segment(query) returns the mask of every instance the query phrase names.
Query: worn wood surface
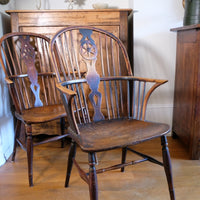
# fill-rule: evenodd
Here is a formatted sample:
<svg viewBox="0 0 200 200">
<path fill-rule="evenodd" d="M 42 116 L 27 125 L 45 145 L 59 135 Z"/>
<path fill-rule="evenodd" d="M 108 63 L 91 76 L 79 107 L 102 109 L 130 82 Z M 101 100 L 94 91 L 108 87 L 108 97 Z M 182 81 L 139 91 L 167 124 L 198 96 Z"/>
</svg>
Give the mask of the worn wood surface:
<svg viewBox="0 0 200 200">
<path fill-rule="evenodd" d="M 200 29 L 199 25 L 194 25 L 173 29 L 171 31 L 177 31 L 177 45 L 176 68 L 175 84 L 174 101 L 173 124 L 173 132 L 178 136 L 190 153 L 190 159 L 200 159 L 200 102 L 200 78 L 200 72 L 199 68 L 200 60 L 199 56 L 200 52 Z"/>
<path fill-rule="evenodd" d="M 80 135 L 80 141 L 81 141 L 80 145 L 83 150 L 88 151 L 98 151 L 106 149 L 111 149 L 122 146 L 127 146 L 131 144 L 135 144 L 160 136 L 159 132 L 165 135 L 169 128 L 166 124 L 158 124 L 150 123 L 142 121 L 134 120 L 110 120 L 108 121 L 101 121 L 94 124 L 92 123 L 88 124 L 87 126 L 83 125 L 79 125 Z"/>
<path fill-rule="evenodd" d="M 16 156 L 16 162 L 14 163 L 9 159 L 5 165 L 0 167 L 0 196 L 4 199 L 27 200 L 44 199 L 53 200 L 57 199 L 62 200 L 70 199 L 75 200 L 89 200 L 88 184 L 81 180 L 75 167 L 73 168 L 69 187 L 65 188 L 64 186 L 69 145 L 67 145 L 61 150 L 59 142 L 37 146 L 34 150 L 34 164 L 33 168 L 34 172 L 34 182 L 35 186 L 31 188 L 28 187 L 27 172 L 27 165 L 26 154 L 20 147 Z M 99 186 L 99 200 L 130 200 L 134 199 L 139 200 L 169 200 L 169 196 L 167 188 L 167 182 L 164 173 L 163 168 L 160 166 L 145 162 L 138 165 L 132 166 L 125 168 L 125 172 L 121 174 L 120 169 L 97 175 Z M 176 195 L 177 200 L 199 200 L 200 192 L 200 175 L 199 171 L 200 165 L 200 161 L 196 160 L 189 160 L 189 155 L 188 153 L 180 141 L 168 137 L 169 148 L 172 160 L 172 165 Z M 162 157 L 160 145 L 160 140 L 156 139 L 145 143 L 136 145 L 134 149 L 150 155 L 161 161 Z M 114 150 L 109 152 L 103 152 L 97 154 L 100 164 L 97 168 L 105 167 L 114 164 L 120 160 L 121 150 Z M 87 158 L 87 154 L 83 152 L 78 148 L 76 159 L 80 163 L 84 170 L 88 170 Z M 132 158 L 137 159 L 138 156 L 134 155 L 130 152 L 127 156 L 127 161 L 132 160 Z"/>
</svg>

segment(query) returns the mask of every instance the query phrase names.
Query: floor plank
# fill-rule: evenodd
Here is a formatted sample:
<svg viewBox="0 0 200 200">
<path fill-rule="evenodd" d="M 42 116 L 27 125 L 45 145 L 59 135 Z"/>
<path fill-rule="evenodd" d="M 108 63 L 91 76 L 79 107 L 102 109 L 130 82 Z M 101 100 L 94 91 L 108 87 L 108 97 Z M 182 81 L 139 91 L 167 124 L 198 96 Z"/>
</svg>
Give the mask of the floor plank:
<svg viewBox="0 0 200 200">
<path fill-rule="evenodd" d="M 37 199 L 46 200 L 44 199 L 53 200 L 89 200 L 88 185 L 81 180 L 75 167 L 73 168 L 69 188 L 64 188 L 65 177 L 68 151 L 69 146 L 67 144 L 64 149 L 60 148 L 60 143 L 55 142 L 35 147 L 34 153 L 34 160 L 33 173 L 34 187 L 30 187 L 28 186 L 26 153 L 18 147 L 15 163 L 8 161 L 4 166 L 0 167 L 0 198 L 8 200 L 33 200 Z M 125 173 L 122 173 L 117 170 L 104 173 L 98 175 L 99 191 L 99 200 L 169 200 L 169 197 L 166 180 L 163 168 L 151 163 L 146 162 L 133 166 L 126 167 Z M 172 159 L 172 163 L 176 196 L 177 200 L 198 200 L 200 197 L 200 161 L 196 161 L 188 160 L 189 155 L 178 140 L 174 140 L 169 137 L 169 146 Z M 154 140 L 136 146 L 135 149 L 141 151 L 161 160 L 161 155 L 160 140 Z M 101 163 L 99 167 L 115 164 L 120 161 L 121 154 L 120 150 L 111 150 L 113 151 L 99 153 L 98 156 L 99 162 Z M 88 170 L 87 159 L 87 154 L 82 152 L 78 148 L 77 155 L 77 160 L 86 171 Z M 128 160 L 137 159 L 138 157 L 131 153 L 128 153 Z"/>
</svg>

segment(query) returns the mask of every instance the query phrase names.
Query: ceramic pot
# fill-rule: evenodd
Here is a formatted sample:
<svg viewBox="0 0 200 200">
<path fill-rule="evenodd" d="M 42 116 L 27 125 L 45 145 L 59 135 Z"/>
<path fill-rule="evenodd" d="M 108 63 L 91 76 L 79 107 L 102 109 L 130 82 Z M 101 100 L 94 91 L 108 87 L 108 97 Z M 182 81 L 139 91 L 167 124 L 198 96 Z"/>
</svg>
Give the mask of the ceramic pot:
<svg viewBox="0 0 200 200">
<path fill-rule="evenodd" d="M 185 10 L 183 24 L 185 27 L 186 25 L 199 24 L 200 22 L 200 0 L 185 0 Z"/>
</svg>

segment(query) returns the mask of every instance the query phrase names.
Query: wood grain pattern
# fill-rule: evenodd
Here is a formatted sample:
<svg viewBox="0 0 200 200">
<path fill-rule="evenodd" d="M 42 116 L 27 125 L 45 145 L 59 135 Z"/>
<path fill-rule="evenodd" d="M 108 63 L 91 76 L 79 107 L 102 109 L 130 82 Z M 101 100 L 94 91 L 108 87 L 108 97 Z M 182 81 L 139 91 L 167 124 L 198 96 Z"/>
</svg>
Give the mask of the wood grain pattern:
<svg viewBox="0 0 200 200">
<path fill-rule="evenodd" d="M 137 144 L 142 142 L 153 138 L 160 137 L 159 133 L 165 134 L 169 128 L 167 125 L 161 124 L 156 125 L 156 124 L 146 122 L 142 121 L 133 120 L 129 120 L 123 119 L 125 120 L 115 119 L 117 120 L 99 121 L 101 122 L 91 123 L 86 126 L 84 125 L 79 125 L 79 130 L 81 134 L 80 134 L 78 143 L 84 151 L 100 151 L 106 149 L 111 149 L 119 147 L 123 144 L 123 146 L 127 146 Z M 110 131 L 114 129 L 116 131 Z M 105 129 L 106 126 L 106 131 Z"/>
<path fill-rule="evenodd" d="M 97 12 L 96 13 L 92 12 L 83 11 L 79 12 L 74 11 L 70 12 L 66 12 L 53 12 L 49 13 L 44 11 L 41 15 L 41 12 L 37 13 L 19 13 L 19 20 L 18 22 L 19 26 L 26 26 L 30 25 L 41 26 L 45 26 L 54 25 L 59 22 L 59 25 L 64 26 L 67 24 L 72 25 L 78 21 L 76 20 L 82 18 L 82 25 L 89 25 L 87 24 L 93 25 L 91 24 L 100 25 L 109 25 L 111 22 L 114 26 L 115 25 L 119 24 L 119 12 L 106 12 L 102 15 Z"/>
<path fill-rule="evenodd" d="M 199 146 L 200 136 L 200 119 L 199 121 L 200 113 L 200 106 L 199 102 L 200 92 L 199 87 L 200 83 L 199 76 L 200 73 L 199 68 L 200 58 L 199 60 L 200 49 L 200 45 L 199 40 L 200 32 L 199 25 L 191 25 L 193 26 L 179 27 L 181 28 L 172 29 L 172 31 L 177 31 L 177 44 L 176 67 L 175 85 L 174 98 L 173 126 L 173 132 L 178 136 L 190 153 L 190 159 L 200 159 L 200 150 Z"/>
</svg>

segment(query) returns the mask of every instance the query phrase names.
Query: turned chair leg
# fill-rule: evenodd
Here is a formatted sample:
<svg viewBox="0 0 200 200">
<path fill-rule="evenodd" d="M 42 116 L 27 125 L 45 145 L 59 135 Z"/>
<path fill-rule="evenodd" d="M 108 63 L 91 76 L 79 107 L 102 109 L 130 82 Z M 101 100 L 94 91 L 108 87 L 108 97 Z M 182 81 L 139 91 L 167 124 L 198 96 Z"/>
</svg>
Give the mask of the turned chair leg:
<svg viewBox="0 0 200 200">
<path fill-rule="evenodd" d="M 171 200 L 175 200 L 175 195 L 173 183 L 172 172 L 171 162 L 168 146 L 167 140 L 166 136 L 162 136 L 161 138 L 162 152 L 163 157 L 163 161 L 165 172 L 167 179 L 169 190 Z"/>
<path fill-rule="evenodd" d="M 68 187 L 71 173 L 72 168 L 73 164 L 73 159 L 75 158 L 76 152 L 76 144 L 75 142 L 71 142 L 71 144 L 68 157 L 68 163 L 67 172 L 66 176 L 65 187 Z"/>
<path fill-rule="evenodd" d="M 15 161 L 16 150 L 17 146 L 17 138 L 19 137 L 21 129 L 21 121 L 19 120 L 17 120 L 15 129 L 15 133 L 14 144 L 12 156 L 12 161 Z"/>
<path fill-rule="evenodd" d="M 29 182 L 29 186 L 33 186 L 33 174 L 32 170 L 33 160 L 33 147 L 32 132 L 32 126 L 30 125 L 26 125 L 27 142 L 27 152 L 28 168 L 28 174 Z"/>
<path fill-rule="evenodd" d="M 95 153 L 90 153 L 88 154 L 89 166 L 89 188 L 90 196 L 90 200 L 98 200 L 98 187 L 97 178 L 95 164 L 96 164 L 95 159 Z"/>
<path fill-rule="evenodd" d="M 123 165 L 126 161 L 127 147 L 123 148 L 122 149 L 122 158 L 121 162 Z M 124 169 L 126 168 L 122 167 L 121 170 L 121 172 L 124 172 Z"/>
<path fill-rule="evenodd" d="M 65 118 L 63 117 L 61 118 L 60 119 L 60 123 L 61 131 L 61 135 L 64 135 L 65 133 Z M 65 138 L 62 138 L 61 141 L 61 148 L 65 148 L 64 147 Z"/>
</svg>

